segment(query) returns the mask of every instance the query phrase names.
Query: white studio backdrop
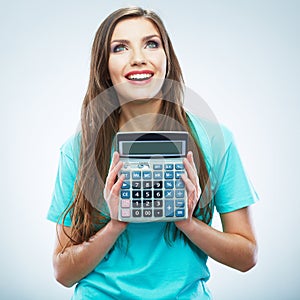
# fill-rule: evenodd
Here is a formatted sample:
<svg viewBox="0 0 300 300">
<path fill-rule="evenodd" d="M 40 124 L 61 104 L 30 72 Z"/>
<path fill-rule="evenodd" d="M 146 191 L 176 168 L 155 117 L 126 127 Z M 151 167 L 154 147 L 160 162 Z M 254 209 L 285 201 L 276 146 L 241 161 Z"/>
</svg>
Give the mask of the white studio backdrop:
<svg viewBox="0 0 300 300">
<path fill-rule="evenodd" d="M 44 299 L 69 299 L 73 291 L 61 286 L 54 281 L 51 259 L 56 226 L 46 220 L 56 173 L 60 146 L 76 129 L 79 123 L 81 103 L 87 86 L 91 45 L 96 30 L 103 19 L 112 11 L 122 6 L 135 5 L 154 9 L 164 20 L 182 67 L 186 85 L 204 99 L 220 121 L 232 130 L 246 169 L 261 199 L 252 209 L 259 243 L 259 264 L 249 272 L 241 273 L 210 260 L 211 277 L 209 285 L 216 300 L 239 299 L 296 299 L 300 291 L 298 280 L 300 241 L 298 237 L 299 221 L 298 213 L 300 206 L 297 197 L 299 158 L 299 119 L 300 40 L 300 2 L 296 0 L 210 1 L 98 1 L 94 0 L 88 1 L 19 1 L 0 1 L 1 72 L 0 91 L 1 153 L 0 157 L 1 207 L 0 218 L 3 231 L 1 242 L 0 298 L 29 300 Z M 197 103 L 186 103 L 186 107 L 195 107 Z M 219 220 L 215 218 L 214 225 L 220 227 Z"/>
</svg>

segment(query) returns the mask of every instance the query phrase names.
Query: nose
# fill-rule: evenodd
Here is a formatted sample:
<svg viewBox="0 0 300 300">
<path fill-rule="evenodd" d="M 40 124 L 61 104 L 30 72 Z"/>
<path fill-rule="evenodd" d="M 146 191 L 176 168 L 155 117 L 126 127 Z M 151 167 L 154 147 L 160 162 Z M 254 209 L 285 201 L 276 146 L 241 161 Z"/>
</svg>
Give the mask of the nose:
<svg viewBox="0 0 300 300">
<path fill-rule="evenodd" d="M 138 49 L 136 49 L 132 51 L 131 61 L 131 65 L 133 66 L 137 65 L 137 66 L 146 64 L 147 61 L 145 56 L 142 50 Z"/>
</svg>

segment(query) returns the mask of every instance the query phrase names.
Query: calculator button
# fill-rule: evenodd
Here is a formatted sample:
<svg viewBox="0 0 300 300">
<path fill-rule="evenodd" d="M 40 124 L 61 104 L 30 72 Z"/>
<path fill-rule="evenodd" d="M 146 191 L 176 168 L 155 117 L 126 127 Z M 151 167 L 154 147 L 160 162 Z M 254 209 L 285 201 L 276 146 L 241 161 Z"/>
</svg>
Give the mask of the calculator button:
<svg viewBox="0 0 300 300">
<path fill-rule="evenodd" d="M 133 198 L 141 198 L 141 191 L 139 190 L 135 191 L 133 191 Z"/>
<path fill-rule="evenodd" d="M 132 181 L 132 188 L 135 189 L 141 189 L 141 181 Z"/>
<path fill-rule="evenodd" d="M 152 201 L 148 200 L 144 200 L 143 202 L 143 206 L 144 208 L 148 208 L 152 207 Z"/>
<path fill-rule="evenodd" d="M 146 189 L 151 189 L 152 187 L 152 181 L 143 181 L 143 188 Z"/>
<path fill-rule="evenodd" d="M 184 190 L 176 190 L 175 193 L 175 197 L 178 198 L 183 198 L 184 196 Z"/>
<path fill-rule="evenodd" d="M 125 191 L 121 190 L 121 198 L 124 199 L 129 199 L 130 197 L 130 191 Z"/>
<path fill-rule="evenodd" d="M 122 209 L 121 211 L 121 215 L 123 218 L 130 217 L 130 209 L 129 209 L 125 208 L 127 209 Z"/>
<path fill-rule="evenodd" d="M 143 198 L 149 199 L 147 198 L 152 198 L 152 191 L 143 191 Z"/>
<path fill-rule="evenodd" d="M 160 171 L 154 171 L 153 174 L 153 179 L 158 180 L 164 179 L 163 178 L 163 173 Z"/>
<path fill-rule="evenodd" d="M 130 187 L 130 182 L 128 181 L 124 181 L 122 184 L 121 189 L 129 189 Z"/>
<path fill-rule="evenodd" d="M 132 203 L 132 207 L 136 208 L 140 208 L 141 206 L 141 200 L 133 200 Z"/>
<path fill-rule="evenodd" d="M 130 172 L 126 171 L 121 171 L 121 173 L 120 174 L 125 176 L 125 180 L 131 179 L 130 178 Z"/>
<path fill-rule="evenodd" d="M 174 181 L 166 181 L 164 182 L 165 188 L 166 189 L 173 189 L 174 187 Z"/>
<path fill-rule="evenodd" d="M 151 171 L 144 171 L 143 174 L 143 179 L 146 180 L 152 179 L 152 175 Z"/>
<path fill-rule="evenodd" d="M 130 200 L 128 199 L 122 199 L 121 202 L 121 207 L 124 208 L 130 208 Z"/>
<path fill-rule="evenodd" d="M 161 164 L 153 164 L 153 169 L 156 170 L 162 170 L 163 169 L 163 165 Z"/>
<path fill-rule="evenodd" d="M 182 164 L 175 164 L 175 169 L 178 170 L 184 170 L 184 165 Z"/>
<path fill-rule="evenodd" d="M 185 202 L 183 201 L 185 200 L 176 200 L 175 203 L 176 207 L 184 207 Z"/>
<path fill-rule="evenodd" d="M 175 216 L 178 217 L 184 217 L 184 209 L 177 209 L 175 213 Z"/>
<path fill-rule="evenodd" d="M 174 177 L 174 172 L 172 171 L 166 171 L 165 174 L 164 178 L 167 180 L 169 179 L 173 179 Z"/>
<path fill-rule="evenodd" d="M 156 208 L 160 208 L 164 205 L 163 204 L 162 200 L 154 200 L 154 207 Z"/>
<path fill-rule="evenodd" d="M 165 164 L 164 167 L 165 170 L 173 170 L 174 168 L 174 164 Z"/>
<path fill-rule="evenodd" d="M 152 217 L 152 210 L 150 209 L 145 209 L 147 210 L 143 210 L 143 216 L 146 217 Z"/>
<path fill-rule="evenodd" d="M 154 193 L 154 198 L 162 198 L 162 190 L 155 190 Z"/>
<path fill-rule="evenodd" d="M 138 180 L 141 179 L 141 171 L 132 171 L 132 179 Z"/>
<path fill-rule="evenodd" d="M 184 175 L 184 171 L 176 171 L 175 173 L 175 177 L 176 179 L 180 179 L 182 175 L 183 173 Z"/>
<path fill-rule="evenodd" d="M 153 187 L 154 185 L 154 189 L 161 189 L 162 187 L 162 181 L 155 181 Z"/>
<path fill-rule="evenodd" d="M 165 190 L 165 194 L 164 192 L 165 195 L 165 198 L 174 198 L 174 190 Z"/>
<path fill-rule="evenodd" d="M 159 217 L 163 217 L 163 210 L 161 209 L 154 209 L 154 217 L 159 218 Z"/>
<path fill-rule="evenodd" d="M 139 209 L 133 209 L 132 212 L 132 216 L 135 217 L 141 217 L 142 213 L 141 215 L 141 210 Z"/>
<path fill-rule="evenodd" d="M 174 215 L 174 201 L 172 200 L 166 200 L 165 203 L 165 216 L 168 217 L 173 217 Z"/>
<path fill-rule="evenodd" d="M 176 180 L 175 183 L 175 187 L 178 188 L 184 188 L 184 186 L 185 186 L 183 181 L 180 179 L 178 180 Z"/>
</svg>

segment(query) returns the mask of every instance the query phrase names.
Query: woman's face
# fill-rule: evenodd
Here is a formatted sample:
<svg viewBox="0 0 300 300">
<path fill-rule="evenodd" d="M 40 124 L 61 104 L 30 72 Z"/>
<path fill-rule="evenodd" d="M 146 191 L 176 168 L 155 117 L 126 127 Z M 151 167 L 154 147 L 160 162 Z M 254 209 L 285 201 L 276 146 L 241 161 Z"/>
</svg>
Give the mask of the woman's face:
<svg viewBox="0 0 300 300">
<path fill-rule="evenodd" d="M 116 26 L 112 36 L 110 47 L 110 53 L 108 65 L 111 80 L 118 94 L 120 102 L 123 100 L 133 100 L 150 99 L 160 95 L 161 88 L 163 84 L 166 73 L 167 59 L 162 43 L 161 37 L 159 32 L 152 22 L 144 18 L 139 17 L 122 20 Z"/>
</svg>

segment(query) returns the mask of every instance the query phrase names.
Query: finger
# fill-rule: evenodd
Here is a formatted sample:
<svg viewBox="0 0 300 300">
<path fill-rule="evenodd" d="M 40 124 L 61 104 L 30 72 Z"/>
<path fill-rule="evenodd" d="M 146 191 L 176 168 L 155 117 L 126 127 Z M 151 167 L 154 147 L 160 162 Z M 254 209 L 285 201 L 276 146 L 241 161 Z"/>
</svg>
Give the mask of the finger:
<svg viewBox="0 0 300 300">
<path fill-rule="evenodd" d="M 116 165 L 111 169 L 107 177 L 106 182 L 106 188 L 108 188 L 110 190 L 115 183 L 116 179 L 117 176 L 119 172 L 122 168 L 123 167 L 123 163 L 122 161 L 118 161 Z"/>
<path fill-rule="evenodd" d="M 119 160 L 119 153 L 115 151 L 113 154 L 112 160 L 109 170 L 109 172 L 115 167 Z"/>
<path fill-rule="evenodd" d="M 191 151 L 189 151 L 187 155 L 187 159 L 197 174 L 197 170 L 194 160 L 193 152 Z"/>
<path fill-rule="evenodd" d="M 183 161 L 184 165 L 184 166 L 188 176 L 195 185 L 197 185 L 199 180 L 198 179 L 198 175 L 195 169 L 194 169 L 192 164 L 188 157 L 186 159 L 185 157 Z"/>
<path fill-rule="evenodd" d="M 119 198 L 120 190 L 123 183 L 125 179 L 125 175 L 122 174 L 118 179 L 114 185 L 113 186 L 111 190 L 111 192 L 115 197 Z"/>
</svg>

